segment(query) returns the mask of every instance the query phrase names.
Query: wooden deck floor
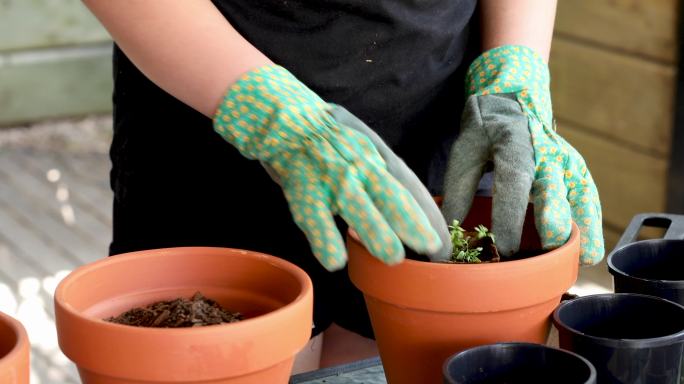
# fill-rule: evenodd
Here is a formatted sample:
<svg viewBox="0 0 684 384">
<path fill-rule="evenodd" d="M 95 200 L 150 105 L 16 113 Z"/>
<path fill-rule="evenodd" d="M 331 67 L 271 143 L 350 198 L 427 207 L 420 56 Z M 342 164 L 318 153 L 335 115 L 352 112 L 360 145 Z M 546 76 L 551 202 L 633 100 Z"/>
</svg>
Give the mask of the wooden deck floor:
<svg viewBox="0 0 684 384">
<path fill-rule="evenodd" d="M 32 345 L 32 384 L 80 384 L 74 365 L 59 351 L 55 332 L 52 296 L 57 283 L 75 267 L 105 257 L 111 234 L 111 194 L 108 184 L 109 160 L 101 144 L 83 140 L 79 145 L 100 145 L 98 150 L 71 150 L 71 145 L 49 145 L 43 147 L 0 145 L 0 310 L 20 320 L 27 329 Z M 609 290 L 610 280 L 603 266 L 583 271 L 575 290 L 582 294 Z"/>
<path fill-rule="evenodd" d="M 0 152 L 0 310 L 19 319 L 27 329 L 32 345 L 32 384 L 80 383 L 73 365 L 61 354 L 57 345 L 52 304 L 52 295 L 58 281 L 77 266 L 106 256 L 111 230 L 111 194 L 107 185 L 109 165 L 107 155 L 100 153 L 78 154 L 20 148 L 3 148 Z"/>
</svg>

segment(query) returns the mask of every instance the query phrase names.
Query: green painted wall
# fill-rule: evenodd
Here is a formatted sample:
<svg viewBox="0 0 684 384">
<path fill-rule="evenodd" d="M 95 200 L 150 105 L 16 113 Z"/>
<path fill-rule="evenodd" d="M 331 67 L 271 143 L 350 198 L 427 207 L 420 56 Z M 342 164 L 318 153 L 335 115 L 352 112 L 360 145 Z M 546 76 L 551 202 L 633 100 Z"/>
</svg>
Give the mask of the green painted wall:
<svg viewBox="0 0 684 384">
<path fill-rule="evenodd" d="M 48 118 L 57 118 L 107 112 L 111 110 L 111 41 L 107 33 L 79 0 L 0 0 L 0 126 L 23 123 Z"/>
</svg>

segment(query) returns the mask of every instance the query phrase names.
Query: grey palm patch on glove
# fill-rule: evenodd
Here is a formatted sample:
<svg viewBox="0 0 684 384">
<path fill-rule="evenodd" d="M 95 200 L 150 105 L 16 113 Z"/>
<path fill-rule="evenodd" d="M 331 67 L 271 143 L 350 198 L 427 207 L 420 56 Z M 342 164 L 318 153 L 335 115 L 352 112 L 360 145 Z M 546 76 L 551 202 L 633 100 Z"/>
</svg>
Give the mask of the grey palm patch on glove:
<svg viewBox="0 0 684 384">
<path fill-rule="evenodd" d="M 452 250 L 452 245 L 447 225 L 437 205 L 428 190 L 415 174 L 405 163 L 401 158 L 397 156 L 375 132 L 358 118 L 344 108 L 338 105 L 333 105 L 331 113 L 335 120 L 341 124 L 355 130 L 368 136 L 385 162 L 389 173 L 397 179 L 411 194 L 422 209 L 442 241 L 442 248 L 432 254 L 426 255 L 432 261 L 444 261 L 450 258 Z"/>
<path fill-rule="evenodd" d="M 468 97 L 462 117 L 460 135 L 452 147 L 445 177 L 442 213 L 447 222 L 451 222 L 455 219 L 462 221 L 469 211 L 480 180 L 488 164 L 492 164 L 494 169 L 493 196 L 492 231 L 496 236 L 498 250 L 503 257 L 509 257 L 518 251 L 528 202 L 535 171 L 534 154 L 528 126 L 528 119 L 512 93 Z"/>
</svg>

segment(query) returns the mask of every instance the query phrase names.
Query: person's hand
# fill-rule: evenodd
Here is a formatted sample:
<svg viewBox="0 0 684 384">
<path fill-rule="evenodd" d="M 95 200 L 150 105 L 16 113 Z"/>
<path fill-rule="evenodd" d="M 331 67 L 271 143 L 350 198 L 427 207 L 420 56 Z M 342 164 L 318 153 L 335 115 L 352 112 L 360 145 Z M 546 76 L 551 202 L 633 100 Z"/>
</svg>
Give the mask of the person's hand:
<svg viewBox="0 0 684 384">
<path fill-rule="evenodd" d="M 502 46 L 486 52 L 472 63 L 467 75 L 468 98 L 462 119 L 461 134 L 452 148 L 445 180 L 442 212 L 448 221 L 455 219 L 462 220 L 468 212 L 479 181 L 488 162 L 493 163 L 494 171 L 492 232 L 496 234 L 499 251 L 505 257 L 517 252 L 530 193 L 534 204 L 535 222 L 544 250 L 562 246 L 569 238 L 573 219 L 581 231 L 581 264 L 589 265 L 598 263 L 604 256 L 601 210 L 598 192 L 582 156 L 556 132 L 552 115 L 548 67 L 541 57 L 529 48 L 521 46 Z"/>
<path fill-rule="evenodd" d="M 333 215 L 338 214 L 356 231 L 370 252 L 385 263 L 398 263 L 404 259 L 404 250 L 402 242 L 419 253 L 433 253 L 442 247 L 440 239 L 415 199 L 388 171 L 384 160 L 368 137 L 339 123 L 331 114 L 332 107 L 280 66 L 266 66 L 251 71 L 230 87 L 214 118 L 214 129 L 226 140 L 236 147 L 246 158 L 259 160 L 275 174 L 287 200 L 294 220 L 307 237 L 313 252 L 323 266 L 330 270 L 341 269 L 347 261 L 344 242 L 334 223 Z"/>
<path fill-rule="evenodd" d="M 440 238 L 443 246 L 436 251 L 426 254 L 431 261 L 445 261 L 450 259 L 453 247 L 448 227 L 434 199 L 427 189 L 417 176 L 405 163 L 401 158 L 397 156 L 377 134 L 362 121 L 347 110 L 339 105 L 332 104 L 331 114 L 338 123 L 361 133 L 369 138 L 385 162 L 387 170 L 398 182 L 408 190 L 426 215 L 431 225 Z"/>
</svg>

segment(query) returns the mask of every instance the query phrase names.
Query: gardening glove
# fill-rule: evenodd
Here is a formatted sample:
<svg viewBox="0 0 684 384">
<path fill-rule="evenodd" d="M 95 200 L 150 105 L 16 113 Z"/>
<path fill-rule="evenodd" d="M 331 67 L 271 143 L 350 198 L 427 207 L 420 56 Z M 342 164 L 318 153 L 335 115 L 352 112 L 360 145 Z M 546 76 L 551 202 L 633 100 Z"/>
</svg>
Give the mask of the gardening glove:
<svg viewBox="0 0 684 384">
<path fill-rule="evenodd" d="M 389 173 L 408 190 L 426 215 L 431 225 L 438 235 L 442 243 L 442 247 L 434 253 L 426 255 L 432 261 L 445 261 L 450 259 L 453 247 L 448 227 L 434 199 L 427 189 L 415 174 L 387 145 L 378 134 L 342 106 L 330 103 L 332 117 L 340 124 L 363 134 L 368 137 L 384 160 Z M 271 178 L 279 184 L 281 183 L 277 174 L 268 164 L 262 162 L 262 165 Z"/>
<path fill-rule="evenodd" d="M 502 256 L 507 257 L 518 251 L 525 214 L 530 195 L 534 206 L 535 222 L 544 249 L 553 249 L 562 245 L 569 239 L 573 219 L 581 231 L 581 264 L 590 265 L 598 263 L 604 256 L 601 210 L 597 189 L 581 155 L 556 132 L 551 106 L 548 66 L 532 49 L 522 46 L 502 46 L 486 52 L 474 61 L 467 72 L 466 87 L 468 97 L 462 120 L 461 134 L 452 148 L 445 178 L 445 191 L 442 212 L 447 220 L 462 220 L 470 208 L 479 180 L 486 165 L 491 162 L 494 168 L 492 232 L 496 234 L 497 246 Z"/>
<path fill-rule="evenodd" d="M 442 245 L 437 251 L 426 255 L 432 261 L 445 261 L 450 259 L 453 247 L 447 225 L 434 199 L 427 189 L 412 170 L 407 166 L 403 160 L 392 151 L 376 132 L 342 106 L 332 104 L 331 113 L 334 119 L 341 124 L 358 132 L 368 137 L 384 160 L 388 172 L 409 191 L 428 218 L 432 227 L 440 238 Z"/>
<path fill-rule="evenodd" d="M 441 242 L 424 213 L 411 195 L 387 170 L 384 160 L 368 137 L 339 123 L 331 114 L 332 107 L 282 67 L 273 65 L 259 68 L 248 72 L 229 88 L 214 117 L 214 128 L 222 137 L 238 149 L 243 156 L 260 161 L 272 169 L 287 199 L 294 221 L 305 234 L 316 257 L 328 271 L 342 268 L 346 262 L 345 246 L 341 235 L 336 227 L 333 216 L 339 214 L 358 234 L 366 248 L 377 258 L 388 264 L 398 263 L 405 257 L 402 242 L 419 253 L 432 253 L 441 248 Z"/>
</svg>

